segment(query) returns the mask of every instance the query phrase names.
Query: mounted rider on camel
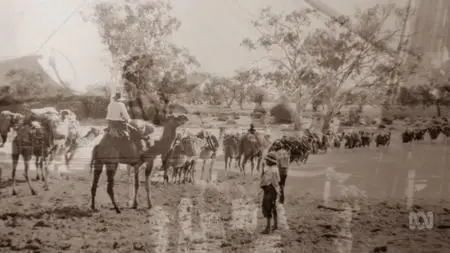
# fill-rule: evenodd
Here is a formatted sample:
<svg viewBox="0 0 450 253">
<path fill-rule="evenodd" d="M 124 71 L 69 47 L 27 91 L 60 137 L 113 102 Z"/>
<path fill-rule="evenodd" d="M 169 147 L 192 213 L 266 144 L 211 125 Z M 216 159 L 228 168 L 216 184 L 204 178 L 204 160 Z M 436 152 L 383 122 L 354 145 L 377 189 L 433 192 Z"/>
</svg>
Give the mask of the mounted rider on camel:
<svg viewBox="0 0 450 253">
<path fill-rule="evenodd" d="M 113 132 L 115 131 L 119 137 L 125 137 L 129 139 L 130 136 L 127 130 L 128 123 L 130 122 L 131 118 L 128 113 L 127 109 L 124 103 L 121 94 L 119 92 L 114 95 L 107 108 L 107 112 L 106 119 L 108 122 L 108 129 Z"/>
<path fill-rule="evenodd" d="M 120 92 L 117 92 L 113 97 L 107 108 L 107 112 L 106 119 L 108 122 L 108 127 L 107 129 L 108 133 L 115 137 L 120 138 L 124 138 L 131 141 L 131 136 L 134 134 L 143 138 L 142 133 L 134 126 L 131 118 L 128 113 L 127 109 L 125 105 Z M 138 143 L 141 151 L 145 149 L 145 143 L 142 139 Z M 133 123 L 138 124 L 137 121 Z"/>
</svg>

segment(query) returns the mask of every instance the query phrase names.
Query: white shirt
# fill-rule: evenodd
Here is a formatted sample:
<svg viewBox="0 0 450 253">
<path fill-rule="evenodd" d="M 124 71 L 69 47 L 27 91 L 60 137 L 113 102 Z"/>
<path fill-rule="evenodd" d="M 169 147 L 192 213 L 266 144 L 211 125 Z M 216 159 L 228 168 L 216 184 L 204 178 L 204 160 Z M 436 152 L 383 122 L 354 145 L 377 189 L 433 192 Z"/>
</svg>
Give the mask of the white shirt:
<svg viewBox="0 0 450 253">
<path fill-rule="evenodd" d="M 280 180 L 279 172 L 277 166 L 264 166 L 264 168 L 262 168 L 264 172 L 263 173 L 261 176 L 260 186 L 262 187 L 263 186 L 274 185 L 272 186 L 276 189 L 277 193 L 279 189 L 278 188 Z"/>
<path fill-rule="evenodd" d="M 282 149 L 277 152 L 277 161 L 279 166 L 284 168 L 288 168 L 290 163 L 290 153 L 287 151 L 283 149 Z"/>
<path fill-rule="evenodd" d="M 107 110 L 107 114 L 106 118 L 107 120 L 122 121 L 127 121 L 131 119 L 127 111 L 125 104 L 121 102 L 117 101 L 111 101 L 108 106 Z"/>
</svg>

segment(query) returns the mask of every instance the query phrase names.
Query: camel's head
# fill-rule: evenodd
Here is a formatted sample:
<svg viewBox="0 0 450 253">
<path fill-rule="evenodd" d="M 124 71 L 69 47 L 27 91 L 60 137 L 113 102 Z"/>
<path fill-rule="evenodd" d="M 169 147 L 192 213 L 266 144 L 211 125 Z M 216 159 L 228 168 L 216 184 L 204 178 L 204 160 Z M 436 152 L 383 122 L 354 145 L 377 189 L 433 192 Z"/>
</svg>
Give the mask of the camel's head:
<svg viewBox="0 0 450 253">
<path fill-rule="evenodd" d="M 185 123 L 189 121 L 188 117 L 184 115 L 178 115 L 180 116 L 173 117 L 171 120 L 171 121 L 176 124 L 174 125 L 177 127 L 184 125 Z"/>
<path fill-rule="evenodd" d="M 91 127 L 86 135 L 87 136 L 93 136 L 94 138 L 99 136 L 101 133 L 100 129 L 99 129 L 95 127 Z"/>
<path fill-rule="evenodd" d="M 238 143 L 239 141 L 239 136 L 236 134 L 225 134 L 224 137 L 223 141 L 224 145 L 234 145 Z"/>
</svg>

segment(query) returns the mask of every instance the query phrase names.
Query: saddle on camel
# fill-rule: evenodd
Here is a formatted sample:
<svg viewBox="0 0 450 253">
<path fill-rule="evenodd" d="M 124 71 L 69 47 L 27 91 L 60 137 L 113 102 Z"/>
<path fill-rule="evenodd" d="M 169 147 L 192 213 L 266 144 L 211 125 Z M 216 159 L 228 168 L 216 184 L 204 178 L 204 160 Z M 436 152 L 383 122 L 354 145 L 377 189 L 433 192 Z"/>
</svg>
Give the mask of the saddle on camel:
<svg viewBox="0 0 450 253">
<path fill-rule="evenodd" d="M 120 141 L 128 140 L 130 144 L 137 144 L 141 152 L 150 146 L 150 136 L 154 131 L 154 127 L 150 124 L 142 120 L 136 119 L 131 119 L 122 98 L 121 93 L 116 93 L 111 101 L 108 106 L 107 110 L 107 114 L 106 118 L 108 122 L 108 127 L 104 130 L 109 136 L 114 138 Z"/>
</svg>

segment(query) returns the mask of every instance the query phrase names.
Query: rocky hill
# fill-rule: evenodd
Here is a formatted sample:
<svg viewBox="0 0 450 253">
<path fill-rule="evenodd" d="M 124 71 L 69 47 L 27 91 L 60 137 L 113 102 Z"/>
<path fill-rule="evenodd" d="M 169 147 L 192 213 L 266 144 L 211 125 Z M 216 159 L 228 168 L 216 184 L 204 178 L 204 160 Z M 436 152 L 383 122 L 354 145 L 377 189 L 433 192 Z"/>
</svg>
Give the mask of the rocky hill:
<svg viewBox="0 0 450 253">
<path fill-rule="evenodd" d="M 91 118 L 104 117 L 106 106 L 108 99 L 102 96 L 93 94 L 76 94 L 72 91 L 53 79 L 44 69 L 39 62 L 42 56 L 36 55 L 30 55 L 22 57 L 11 59 L 0 62 L 0 110 L 22 111 L 25 105 L 36 107 L 53 106 L 59 109 L 64 109 L 69 108 L 79 115 L 80 118 L 93 117 Z"/>
<path fill-rule="evenodd" d="M 34 101 L 38 99 L 44 99 L 54 97 L 62 97 L 73 96 L 72 92 L 51 78 L 39 63 L 40 55 L 29 55 L 0 62 L 0 105 L 8 105 Z"/>
</svg>

